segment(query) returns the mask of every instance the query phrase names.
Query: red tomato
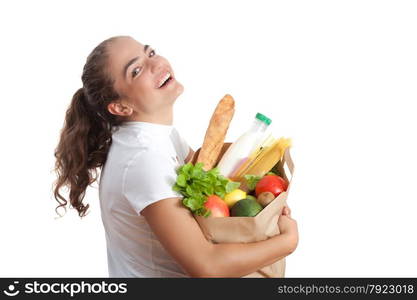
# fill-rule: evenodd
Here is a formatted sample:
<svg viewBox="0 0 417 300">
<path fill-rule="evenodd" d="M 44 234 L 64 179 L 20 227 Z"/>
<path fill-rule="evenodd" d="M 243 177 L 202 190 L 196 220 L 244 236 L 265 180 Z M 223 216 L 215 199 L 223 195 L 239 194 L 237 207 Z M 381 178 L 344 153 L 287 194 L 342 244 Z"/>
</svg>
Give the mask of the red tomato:
<svg viewBox="0 0 417 300">
<path fill-rule="evenodd" d="M 205 202 L 204 207 L 210 211 L 211 211 L 210 217 L 228 217 L 230 216 L 230 212 L 226 202 L 216 195 L 212 195 L 207 197 L 207 201 Z"/>
<path fill-rule="evenodd" d="M 276 198 L 281 192 L 288 190 L 287 189 L 288 185 L 286 181 L 281 177 L 276 175 L 267 175 L 260 179 L 256 185 L 255 190 L 256 196 L 257 196 L 263 192 L 269 192 L 273 193 Z"/>
</svg>

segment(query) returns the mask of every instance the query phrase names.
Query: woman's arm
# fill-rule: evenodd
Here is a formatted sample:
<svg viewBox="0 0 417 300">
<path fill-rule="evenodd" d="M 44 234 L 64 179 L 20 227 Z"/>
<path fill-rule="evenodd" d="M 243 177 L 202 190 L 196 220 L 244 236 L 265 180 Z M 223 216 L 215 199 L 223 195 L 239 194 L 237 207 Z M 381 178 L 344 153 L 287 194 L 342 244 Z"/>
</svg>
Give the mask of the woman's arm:
<svg viewBox="0 0 417 300">
<path fill-rule="evenodd" d="M 181 198 L 169 198 L 150 205 L 141 212 L 163 246 L 191 277 L 241 277 L 256 271 L 290 254 L 295 250 L 298 240 L 298 235 L 295 221 L 286 216 L 282 226 L 282 233 L 264 241 L 249 243 L 236 243 L 214 244 L 206 240 L 198 224 L 188 209 L 181 205 Z"/>
</svg>

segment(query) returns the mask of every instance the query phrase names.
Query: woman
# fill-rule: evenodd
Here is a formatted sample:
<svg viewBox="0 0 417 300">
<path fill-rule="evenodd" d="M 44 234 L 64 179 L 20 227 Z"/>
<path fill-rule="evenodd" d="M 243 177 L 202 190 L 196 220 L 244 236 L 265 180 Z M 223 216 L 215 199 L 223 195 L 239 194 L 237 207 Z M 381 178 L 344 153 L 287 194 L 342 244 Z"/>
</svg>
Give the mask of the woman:
<svg viewBox="0 0 417 300">
<path fill-rule="evenodd" d="M 176 178 L 175 169 L 180 165 L 190 161 L 194 152 L 173 126 L 173 106 L 184 87 L 175 79 L 175 75 L 168 61 L 147 45 L 143 45 L 130 37 L 121 36 L 108 39 L 99 44 L 88 57 L 82 75 L 83 86 L 75 94 L 68 110 L 58 146 L 55 153 L 58 178 L 55 189 L 55 197 L 60 204 L 57 208 L 66 207 L 67 201 L 60 192 L 61 187 L 69 187 L 69 202 L 83 218 L 89 206 L 82 203 L 86 188 L 98 178 L 97 170 L 101 169 L 99 192 L 102 219 L 106 235 L 109 277 L 240 277 L 253 272 L 294 252 L 298 242 L 297 224 L 290 216 L 290 209 L 286 207 L 278 223 L 281 234 L 264 241 L 245 244 L 213 244 L 206 240 L 199 226 L 188 209 L 181 204 L 181 194 L 171 190 Z"/>
</svg>

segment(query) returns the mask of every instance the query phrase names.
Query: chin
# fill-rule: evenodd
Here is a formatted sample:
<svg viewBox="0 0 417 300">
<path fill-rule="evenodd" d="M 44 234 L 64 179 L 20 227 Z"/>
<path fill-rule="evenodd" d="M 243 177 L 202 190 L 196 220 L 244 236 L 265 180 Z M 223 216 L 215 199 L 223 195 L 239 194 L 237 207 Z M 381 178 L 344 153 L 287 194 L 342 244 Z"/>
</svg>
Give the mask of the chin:
<svg viewBox="0 0 417 300">
<path fill-rule="evenodd" d="M 162 99 L 166 99 L 160 101 L 167 103 L 174 103 L 179 96 L 183 93 L 184 89 L 183 85 L 181 83 L 177 82 L 175 82 L 175 86 L 173 86 L 169 87 L 169 90 L 165 90 L 164 93 L 164 95 L 162 95 Z"/>
<path fill-rule="evenodd" d="M 181 83 L 177 82 L 177 86 L 175 88 L 175 99 L 183 93 L 184 89 L 183 85 Z"/>
</svg>

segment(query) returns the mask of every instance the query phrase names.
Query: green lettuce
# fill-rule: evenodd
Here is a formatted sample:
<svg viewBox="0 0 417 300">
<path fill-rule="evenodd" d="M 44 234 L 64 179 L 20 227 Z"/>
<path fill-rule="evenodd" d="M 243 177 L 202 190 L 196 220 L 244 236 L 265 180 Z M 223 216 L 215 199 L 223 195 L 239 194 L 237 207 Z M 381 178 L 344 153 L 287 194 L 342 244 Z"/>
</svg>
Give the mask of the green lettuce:
<svg viewBox="0 0 417 300">
<path fill-rule="evenodd" d="M 208 196 L 212 195 L 216 195 L 223 199 L 226 194 L 229 193 L 240 186 L 240 182 L 234 182 L 221 175 L 218 168 L 214 168 L 207 171 L 203 170 L 203 163 L 200 162 L 195 164 L 189 163 L 183 165 L 177 169 L 177 175 L 176 182 L 173 186 L 172 189 L 182 194 L 184 198 L 182 202 L 184 206 L 190 209 L 194 214 L 207 217 L 210 213 L 204 206 Z"/>
</svg>

